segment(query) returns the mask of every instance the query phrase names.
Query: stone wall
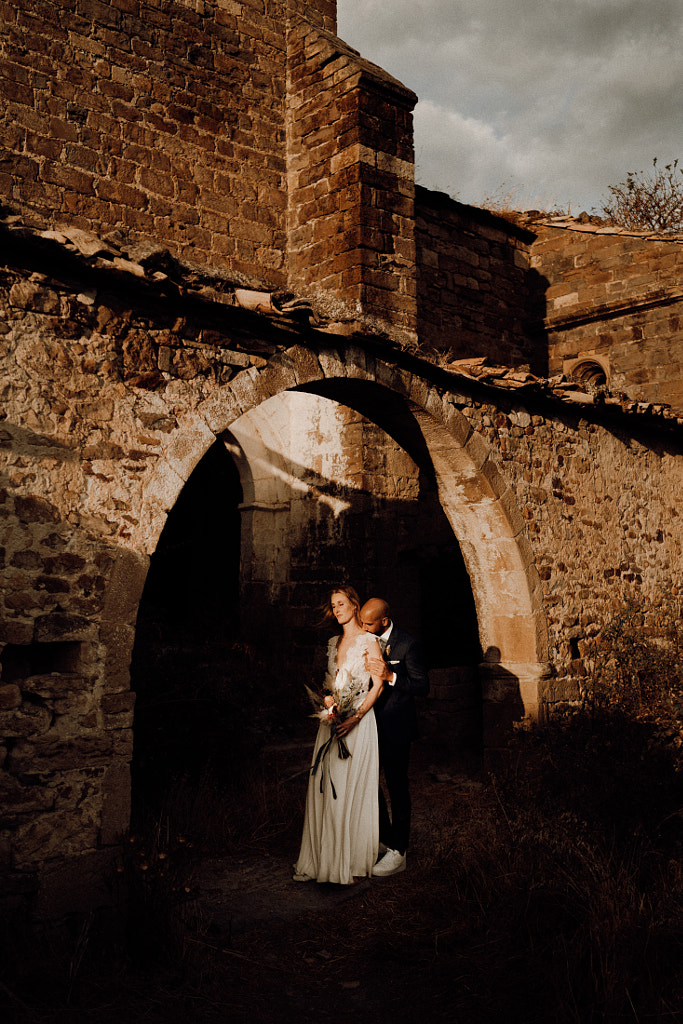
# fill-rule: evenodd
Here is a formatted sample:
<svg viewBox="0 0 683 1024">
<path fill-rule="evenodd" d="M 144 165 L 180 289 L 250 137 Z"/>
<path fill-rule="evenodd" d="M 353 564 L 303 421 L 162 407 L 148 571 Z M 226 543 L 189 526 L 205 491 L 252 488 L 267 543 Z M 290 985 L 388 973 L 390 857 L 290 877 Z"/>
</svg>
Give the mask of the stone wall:
<svg viewBox="0 0 683 1024">
<path fill-rule="evenodd" d="M 415 334 L 413 206 L 412 93 L 336 39 L 336 3 L 325 0 L 305 4 L 276 0 L 265 10 L 259 0 L 215 0 L 194 4 L 149 0 L 75 0 L 65 5 L 44 1 L 37 11 L 7 2 L 3 60 L 0 64 L 0 95 L 5 100 L 0 132 L 6 151 L 0 164 L 0 191 L 7 202 L 35 225 L 57 227 L 67 224 L 137 246 L 136 259 L 162 247 L 187 263 L 223 269 L 235 280 L 346 302 L 348 318 L 374 318 L 383 329 Z"/>
<path fill-rule="evenodd" d="M 559 226 L 551 221 L 532 225 L 538 236 L 532 247 L 532 267 L 547 281 L 545 318 L 550 374 L 565 372 L 592 362 L 602 364 L 611 390 L 622 391 L 634 399 L 651 403 L 664 403 L 683 411 L 683 326 L 681 277 L 683 272 L 683 237 L 630 232 L 607 225 L 582 224 L 572 220 Z"/>
<path fill-rule="evenodd" d="M 0 557 L 2 580 L 0 715 L 0 785 L 3 813 L 0 829 L 0 860 L 9 891 L 36 893 L 36 871 L 60 874 L 66 858 L 80 885 L 55 885 L 55 892 L 68 893 L 69 910 L 102 899 L 103 869 L 129 820 L 133 709 L 128 668 L 135 635 L 137 608 L 149 561 L 142 549 L 126 550 L 132 532 L 140 527 L 141 487 L 182 414 L 187 414 L 203 390 L 188 392 L 182 381 L 190 372 L 207 381 L 234 376 L 251 358 L 236 349 L 215 361 L 216 345 L 202 345 L 201 321 L 179 325 L 171 304 L 161 321 L 139 306 L 133 319 L 130 304 L 136 273 L 103 269 L 111 287 L 91 288 L 87 270 L 69 249 L 48 240 L 48 251 L 36 251 L 29 263 L 44 270 L 3 269 L 0 291 L 0 378 L 3 394 L 0 484 Z M 60 913 L 64 907 L 45 881 L 37 904 L 41 913 Z M 175 396 L 171 405 L 153 388 L 161 379 L 160 360 Z M 5 249 L 21 260 L 21 241 Z M 178 342 L 186 354 L 174 360 Z"/>
<path fill-rule="evenodd" d="M 486 357 L 493 363 L 519 367 L 526 365 L 542 377 L 547 374 L 547 361 L 542 338 L 543 282 L 531 265 L 532 232 L 482 210 L 462 205 L 445 195 L 418 188 L 416 204 L 417 271 L 419 334 L 421 345 L 434 350 L 443 360 Z"/>
<path fill-rule="evenodd" d="M 283 0 L 269 2 L 267 15 L 261 0 L 208 0 L 190 4 L 179 0 L 70 0 L 32 4 L 9 0 L 3 4 L 3 52 L 0 64 L 0 134 L 5 150 L 0 162 L 0 192 L 5 200 L 39 222 L 54 226 L 65 222 L 104 235 L 113 232 L 166 249 L 186 260 L 286 286 L 285 26 L 291 4 Z M 314 0 L 294 5 L 295 13 L 333 31 L 337 28 L 335 0 Z"/>
<path fill-rule="evenodd" d="M 302 637 L 320 595 L 342 572 L 391 593 L 398 615 L 428 642 L 437 699 L 456 703 L 457 687 L 482 690 L 484 743 L 504 743 L 515 721 L 575 702 L 587 669 L 587 645 L 606 618 L 632 600 L 652 636 L 681 608 L 681 420 L 661 408 L 680 403 L 679 241 L 531 219 L 521 226 L 419 189 L 415 222 L 411 126 L 412 93 L 334 38 L 335 3 L 192 2 L 68 0 L 31 7 L 5 0 L 0 79 L 6 104 L 0 113 L 3 265 L 0 269 L 0 571 L 3 585 L 0 612 L 0 866 L 8 892 L 31 894 L 42 914 L 93 904 L 129 815 L 133 706 L 129 672 L 138 608 L 149 565 L 186 483 L 210 450 L 230 460 L 230 524 L 241 515 L 242 597 L 255 619 L 287 594 L 282 637 Z M 561 386 L 546 379 L 590 358 L 603 361 L 608 382 L 633 398 Z M 489 380 L 470 372 L 473 363 L 494 364 Z"/>
<path fill-rule="evenodd" d="M 288 157 L 290 193 L 289 234 L 290 282 L 296 290 L 347 301 L 356 314 L 378 322 L 385 331 L 394 328 L 414 339 L 416 325 L 415 318 L 414 167 L 411 112 L 417 97 L 393 78 L 363 59 L 339 40 L 300 21 L 289 32 Z"/>
<path fill-rule="evenodd" d="M 421 346 L 445 362 L 485 358 L 490 364 L 529 369 L 541 378 L 567 374 L 594 380 L 596 370 L 612 392 L 622 392 L 633 400 L 670 406 L 683 411 L 683 336 L 681 272 L 683 261 L 682 237 L 631 232 L 610 225 L 561 217 L 546 219 L 533 214 L 504 218 L 460 204 L 446 196 L 418 188 L 416 206 L 418 305 L 418 332 Z"/>
<path fill-rule="evenodd" d="M 47 913 L 89 902 L 128 819 L 133 700 L 128 673 L 137 609 L 148 564 L 168 514 L 198 460 L 225 430 L 281 392 L 327 380 L 325 396 L 350 409 L 337 433 L 311 421 L 308 440 L 284 451 L 299 464 L 296 476 L 321 493 L 297 500 L 295 513 L 300 549 L 279 551 L 280 566 L 291 563 L 285 585 L 298 591 L 306 629 L 313 596 L 350 562 L 343 554 L 350 540 L 391 589 L 418 587 L 421 601 L 394 602 L 424 632 L 436 607 L 458 578 L 440 512 L 446 509 L 467 561 L 484 649 L 484 741 L 498 744 L 515 716 L 578 699 L 588 643 L 608 616 L 631 598 L 643 609 L 645 626 L 654 633 L 680 602 L 681 521 L 676 504 L 683 485 L 678 424 L 650 412 L 561 401 L 536 390 L 513 393 L 429 364 L 367 336 L 361 348 L 293 320 L 244 312 L 189 275 L 182 298 L 173 300 L 155 275 L 81 256 L 53 239 L 34 239 L 35 250 L 15 231 L 17 266 L 4 268 L 0 291 L 0 379 L 3 397 L 0 494 L 2 561 L 0 775 L 5 813 L 0 826 L 0 848 L 8 886 L 33 892 L 39 877 L 39 908 Z M 441 700 L 461 682 L 456 664 L 440 662 L 436 680 Z M 354 492 L 353 518 L 345 524 L 322 499 L 346 500 Z M 320 464 L 301 466 L 314 451 L 321 442 Z M 251 575 L 269 564 L 265 547 Z M 544 658 L 553 667 L 538 689 Z M 74 893 L 73 873 L 88 879 Z"/>
<path fill-rule="evenodd" d="M 524 520 L 542 587 L 553 670 L 543 689 L 549 708 L 579 699 L 581 683 L 588 673 L 587 655 L 591 640 L 606 622 L 631 603 L 641 610 L 645 635 L 660 635 L 667 620 L 676 621 L 683 606 L 683 585 L 680 574 L 683 534 L 679 502 L 683 479 L 680 430 L 660 433 L 647 422 L 640 426 L 592 411 L 561 411 L 540 403 L 497 400 L 494 406 L 476 402 L 462 410 L 477 431 L 497 453 L 497 462 L 514 490 L 516 504 Z"/>
</svg>

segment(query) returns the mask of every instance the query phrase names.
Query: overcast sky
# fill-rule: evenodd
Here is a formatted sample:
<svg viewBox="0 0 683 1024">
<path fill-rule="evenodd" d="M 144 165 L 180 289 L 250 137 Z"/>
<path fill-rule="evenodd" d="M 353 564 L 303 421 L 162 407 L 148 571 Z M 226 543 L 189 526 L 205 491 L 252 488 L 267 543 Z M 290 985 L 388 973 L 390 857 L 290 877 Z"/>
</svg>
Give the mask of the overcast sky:
<svg viewBox="0 0 683 1024">
<path fill-rule="evenodd" d="M 598 212 L 610 185 L 623 181 L 628 171 L 651 170 L 653 156 L 663 165 L 679 157 L 683 166 L 683 0 L 338 0 L 338 32 L 341 38 L 410 87 L 420 97 L 415 112 L 416 181 L 474 206 L 512 191 L 517 207 Z"/>
</svg>

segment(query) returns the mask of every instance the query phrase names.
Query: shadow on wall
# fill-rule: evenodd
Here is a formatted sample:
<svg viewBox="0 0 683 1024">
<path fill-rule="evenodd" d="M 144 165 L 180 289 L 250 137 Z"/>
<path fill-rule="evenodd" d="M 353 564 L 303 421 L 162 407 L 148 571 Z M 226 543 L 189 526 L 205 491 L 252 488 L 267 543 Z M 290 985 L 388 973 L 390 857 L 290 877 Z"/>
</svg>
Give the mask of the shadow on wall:
<svg viewBox="0 0 683 1024">
<path fill-rule="evenodd" d="M 524 720 L 525 710 L 518 677 L 501 665 L 501 650 L 495 646 L 489 646 L 484 654 L 480 670 L 482 701 L 486 708 L 483 718 L 484 724 L 483 747 L 490 750 L 500 747 L 501 739 L 511 735 L 516 724 Z"/>
</svg>

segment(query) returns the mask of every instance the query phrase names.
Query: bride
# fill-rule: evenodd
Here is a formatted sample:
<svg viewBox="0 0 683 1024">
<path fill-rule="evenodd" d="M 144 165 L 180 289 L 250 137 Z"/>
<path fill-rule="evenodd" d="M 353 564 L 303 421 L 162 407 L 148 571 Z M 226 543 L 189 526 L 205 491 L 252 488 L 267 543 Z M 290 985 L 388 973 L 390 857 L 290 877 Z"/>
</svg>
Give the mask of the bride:
<svg viewBox="0 0 683 1024">
<path fill-rule="evenodd" d="M 294 867 L 294 880 L 352 884 L 361 877 L 370 876 L 378 855 L 379 833 L 378 812 L 379 764 L 377 733 L 373 706 L 382 691 L 383 683 L 373 681 L 364 663 L 367 651 L 376 654 L 379 644 L 376 637 L 364 631 L 359 621 L 360 603 L 356 590 L 349 586 L 339 586 L 330 594 L 327 617 L 336 619 L 343 633 L 330 639 L 328 646 L 328 665 L 325 687 L 330 693 L 324 702 L 333 715 L 323 717 L 317 734 L 308 786 L 302 841 L 298 860 Z M 341 719 L 349 705 L 349 715 Z M 350 756 L 344 757 L 346 747 Z"/>
</svg>

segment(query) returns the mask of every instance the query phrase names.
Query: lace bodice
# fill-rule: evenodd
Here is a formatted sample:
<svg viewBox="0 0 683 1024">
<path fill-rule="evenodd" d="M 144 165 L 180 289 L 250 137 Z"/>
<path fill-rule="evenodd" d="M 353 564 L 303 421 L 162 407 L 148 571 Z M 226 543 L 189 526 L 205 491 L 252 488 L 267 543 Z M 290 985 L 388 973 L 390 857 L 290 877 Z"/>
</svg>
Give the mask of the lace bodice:
<svg viewBox="0 0 683 1024">
<path fill-rule="evenodd" d="M 359 635 L 347 650 L 344 663 L 341 668 L 337 668 L 337 645 L 339 637 L 332 637 L 328 644 L 328 665 L 326 682 L 329 689 L 337 694 L 357 688 L 357 695 L 352 703 L 354 707 L 360 706 L 368 692 L 370 681 L 370 675 L 365 666 L 364 656 L 367 651 L 376 646 L 377 640 L 370 634 L 365 633 Z"/>
</svg>

